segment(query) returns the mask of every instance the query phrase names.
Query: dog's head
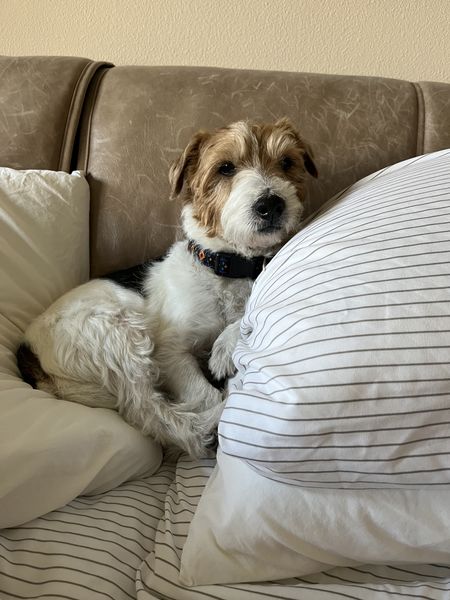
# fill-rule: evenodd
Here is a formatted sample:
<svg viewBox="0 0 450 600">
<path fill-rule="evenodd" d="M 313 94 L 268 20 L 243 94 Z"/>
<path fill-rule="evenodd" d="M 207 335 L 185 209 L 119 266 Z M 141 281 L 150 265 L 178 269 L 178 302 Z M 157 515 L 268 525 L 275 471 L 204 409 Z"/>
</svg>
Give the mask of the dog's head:
<svg viewBox="0 0 450 600">
<path fill-rule="evenodd" d="M 240 121 L 213 132 L 199 132 L 193 137 L 180 157 L 171 168 L 169 176 L 173 197 L 181 197 L 184 205 L 182 215 L 185 234 L 200 244 L 213 250 L 232 250 L 245 256 L 268 255 L 274 252 L 298 230 L 303 210 L 304 180 L 307 173 L 317 178 L 317 171 L 308 147 L 292 124 L 285 118 L 271 124 L 257 124 Z"/>
</svg>

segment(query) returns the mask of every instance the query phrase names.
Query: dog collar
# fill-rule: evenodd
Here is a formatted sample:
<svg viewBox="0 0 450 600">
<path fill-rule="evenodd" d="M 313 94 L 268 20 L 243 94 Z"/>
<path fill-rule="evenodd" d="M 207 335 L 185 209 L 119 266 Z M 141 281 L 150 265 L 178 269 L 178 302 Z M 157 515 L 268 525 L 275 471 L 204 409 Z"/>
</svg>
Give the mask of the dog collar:
<svg viewBox="0 0 450 600">
<path fill-rule="evenodd" d="M 256 279 L 271 259 L 263 256 L 247 259 L 237 254 L 222 252 L 215 252 L 203 248 L 192 240 L 188 240 L 188 249 L 197 259 L 201 264 L 213 270 L 215 274 L 223 277 L 236 278 L 245 278 Z"/>
</svg>

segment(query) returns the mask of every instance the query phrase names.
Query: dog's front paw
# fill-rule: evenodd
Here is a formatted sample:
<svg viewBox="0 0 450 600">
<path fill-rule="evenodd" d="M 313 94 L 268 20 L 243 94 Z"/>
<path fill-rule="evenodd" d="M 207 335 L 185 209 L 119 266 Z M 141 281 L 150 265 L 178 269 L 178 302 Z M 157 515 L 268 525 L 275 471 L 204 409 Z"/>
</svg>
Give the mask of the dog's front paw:
<svg viewBox="0 0 450 600">
<path fill-rule="evenodd" d="M 190 427 L 190 433 L 185 437 L 180 445 L 191 457 L 195 459 L 205 457 L 210 457 L 214 455 L 218 444 L 217 428 L 225 403 L 223 402 L 204 411 L 191 416 Z"/>
<path fill-rule="evenodd" d="M 236 344 L 236 338 L 227 332 L 227 328 L 216 340 L 213 346 L 210 358 L 208 364 L 210 372 L 217 381 L 221 381 L 233 375 L 236 370 L 232 359 L 232 355 Z"/>
</svg>

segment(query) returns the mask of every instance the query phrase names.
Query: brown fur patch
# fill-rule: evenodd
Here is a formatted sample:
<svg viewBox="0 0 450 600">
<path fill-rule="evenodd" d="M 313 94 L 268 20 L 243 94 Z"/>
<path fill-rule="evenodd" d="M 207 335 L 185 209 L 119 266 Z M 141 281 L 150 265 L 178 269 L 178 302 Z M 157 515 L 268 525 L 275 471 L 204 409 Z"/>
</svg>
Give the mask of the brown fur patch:
<svg viewBox="0 0 450 600">
<path fill-rule="evenodd" d="M 231 163 L 237 171 L 244 169 L 256 169 L 263 174 L 284 178 L 295 186 L 299 200 L 303 199 L 305 170 L 317 178 L 317 172 L 310 150 L 290 121 L 286 119 L 281 119 L 273 124 L 263 124 L 240 121 L 210 133 L 202 132 L 195 134 L 183 153 L 171 168 L 169 177 L 172 188 L 172 196 L 180 196 L 184 203 L 191 203 L 193 207 L 193 215 L 205 229 L 209 236 L 213 237 L 220 234 L 220 215 L 231 191 L 233 179 L 233 175 L 226 176 L 219 171 L 220 167 L 226 163 Z"/>
</svg>

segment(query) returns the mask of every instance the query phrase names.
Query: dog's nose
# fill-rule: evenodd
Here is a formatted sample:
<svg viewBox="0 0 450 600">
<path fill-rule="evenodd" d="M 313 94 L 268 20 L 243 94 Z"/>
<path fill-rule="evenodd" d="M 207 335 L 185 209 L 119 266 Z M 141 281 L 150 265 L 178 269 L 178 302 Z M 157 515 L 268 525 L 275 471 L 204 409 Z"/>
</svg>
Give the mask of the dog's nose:
<svg viewBox="0 0 450 600">
<path fill-rule="evenodd" d="M 268 222 L 273 223 L 281 216 L 285 209 L 285 201 L 279 196 L 275 194 L 267 194 L 258 199 L 254 206 L 254 210 L 259 217 Z"/>
</svg>

